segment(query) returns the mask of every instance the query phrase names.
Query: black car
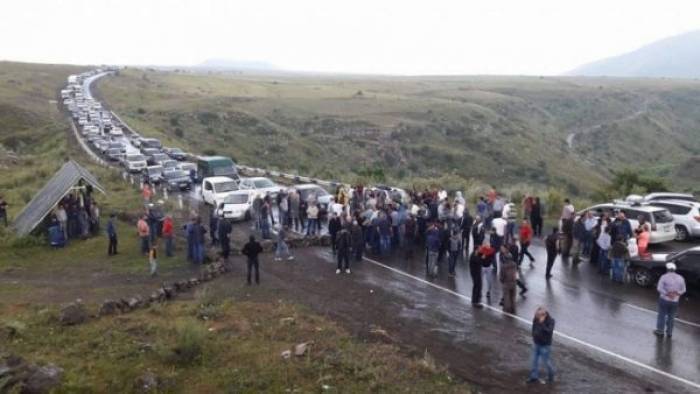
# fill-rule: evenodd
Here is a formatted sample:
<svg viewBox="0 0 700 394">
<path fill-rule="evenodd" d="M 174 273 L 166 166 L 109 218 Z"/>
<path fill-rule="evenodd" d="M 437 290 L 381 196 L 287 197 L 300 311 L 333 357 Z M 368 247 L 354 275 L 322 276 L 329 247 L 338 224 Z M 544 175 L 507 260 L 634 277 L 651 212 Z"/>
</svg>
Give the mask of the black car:
<svg viewBox="0 0 700 394">
<path fill-rule="evenodd" d="M 163 172 L 163 179 L 169 191 L 182 190 L 192 190 L 192 182 L 188 172 L 182 170 L 176 169 L 168 170 Z"/>
<path fill-rule="evenodd" d="M 187 155 L 182 149 L 178 148 L 167 148 L 166 153 L 173 159 L 179 161 L 183 161 L 187 159 Z"/>
<path fill-rule="evenodd" d="M 146 158 L 150 166 L 152 161 L 152 156 L 158 154 L 162 153 L 159 149 L 153 148 L 140 148 L 141 152 Z"/>
<path fill-rule="evenodd" d="M 666 272 L 666 263 L 671 262 L 675 263 L 677 268 L 676 272 L 684 277 L 687 286 L 693 286 L 700 287 L 700 246 L 696 246 L 679 252 L 654 254 L 639 258 L 631 259 L 629 270 L 634 282 L 638 285 L 644 287 L 648 287 L 653 285 L 658 281 L 659 277 Z"/>
</svg>

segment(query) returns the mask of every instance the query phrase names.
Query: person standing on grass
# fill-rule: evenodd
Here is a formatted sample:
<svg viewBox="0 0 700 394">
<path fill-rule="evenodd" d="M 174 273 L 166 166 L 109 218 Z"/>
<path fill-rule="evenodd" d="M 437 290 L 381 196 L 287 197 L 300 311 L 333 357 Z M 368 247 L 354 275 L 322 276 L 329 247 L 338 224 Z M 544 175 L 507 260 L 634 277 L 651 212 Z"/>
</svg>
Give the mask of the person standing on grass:
<svg viewBox="0 0 700 394">
<path fill-rule="evenodd" d="M 545 242 L 547 257 L 546 273 L 545 277 L 547 280 L 552 277 L 551 270 L 557 257 L 559 250 L 559 236 L 557 227 L 553 227 L 551 234 L 546 237 Z"/>
<path fill-rule="evenodd" d="M 293 255 L 292 255 L 288 246 L 286 242 L 287 236 L 289 229 L 287 225 L 281 225 L 277 235 L 277 241 L 275 253 L 275 261 L 281 261 L 283 257 L 290 261 L 295 259 Z"/>
<path fill-rule="evenodd" d="M 502 285 L 503 297 L 503 312 L 515 314 L 516 281 L 518 280 L 517 270 L 517 266 L 513 258 L 506 245 L 502 245 L 501 248 L 501 266 L 499 272 L 499 280 Z"/>
<path fill-rule="evenodd" d="M 138 219 L 137 226 L 137 233 L 140 239 L 140 243 L 141 253 L 144 255 L 148 254 L 150 247 L 150 230 L 149 226 L 147 222 L 147 216 L 143 214 L 139 220 Z"/>
<path fill-rule="evenodd" d="M 0 221 L 1 219 L 4 223 L 4 227 L 8 227 L 8 218 L 7 209 L 8 203 L 5 201 L 3 196 L 0 196 Z"/>
<path fill-rule="evenodd" d="M 337 265 L 336 274 L 340 274 L 344 270 L 346 274 L 350 274 L 350 254 L 351 242 L 350 233 L 347 228 L 347 226 L 343 226 L 343 228 L 339 231 L 338 235 L 337 244 Z"/>
<path fill-rule="evenodd" d="M 483 307 L 481 303 L 482 281 L 482 256 L 476 247 L 469 259 L 469 266 L 470 274 L 472 278 L 473 286 L 472 291 L 471 302 L 473 306 L 479 308 Z"/>
<path fill-rule="evenodd" d="M 144 200 L 146 203 L 150 202 L 153 195 L 153 192 L 151 188 L 150 183 L 147 181 L 143 183 L 142 190 L 142 196 Z"/>
<path fill-rule="evenodd" d="M 108 238 L 108 256 L 112 256 L 118 254 L 117 249 L 118 240 L 117 238 L 116 217 L 115 213 L 111 213 L 107 223 L 107 227 L 106 230 Z"/>
<path fill-rule="evenodd" d="M 532 325 L 533 349 L 531 368 L 527 383 L 532 383 L 541 382 L 539 379 L 539 368 L 540 360 L 544 363 L 547 369 L 548 377 L 548 383 L 553 383 L 555 372 L 551 359 L 551 349 L 555 325 L 555 321 L 544 307 L 539 307 L 535 313 Z"/>
<path fill-rule="evenodd" d="M 218 229 L 219 218 L 216 212 L 216 206 L 210 210 L 209 225 L 209 232 L 212 246 L 216 246 L 218 243 L 218 234 L 217 227 Z"/>
<path fill-rule="evenodd" d="M 165 253 L 166 257 L 172 257 L 174 254 L 174 229 L 173 220 L 171 215 L 166 215 L 163 221 L 162 226 L 162 236 L 165 241 Z"/>
<path fill-rule="evenodd" d="M 152 244 L 148 254 L 150 269 L 150 276 L 153 277 L 157 276 L 157 248 L 158 244 L 156 239 Z"/>
<path fill-rule="evenodd" d="M 520 253 L 518 260 L 520 265 L 523 261 L 525 256 L 529 257 L 530 263 L 531 268 L 535 260 L 531 253 L 528 250 L 531 243 L 533 234 L 533 230 L 527 218 L 523 220 L 519 229 Z"/>
<path fill-rule="evenodd" d="M 193 252 L 194 262 L 198 264 L 204 264 L 205 249 L 205 236 L 207 231 L 201 223 L 201 218 L 196 216 L 194 223 L 192 227 L 193 235 Z"/>
<path fill-rule="evenodd" d="M 258 256 L 263 250 L 261 245 L 256 240 L 254 235 L 250 235 L 249 242 L 245 244 L 242 250 L 243 255 L 247 256 L 247 284 L 251 286 L 251 278 L 252 270 L 255 269 L 255 281 L 258 286 L 259 284 L 259 263 Z"/>
<path fill-rule="evenodd" d="M 665 331 L 667 338 L 672 338 L 674 320 L 678 310 L 680 298 L 686 291 L 686 286 L 684 278 L 680 275 L 676 273 L 676 265 L 673 263 L 666 263 L 667 272 L 660 277 L 657 286 L 657 290 L 659 294 L 657 322 L 656 330 L 654 332 L 658 337 L 662 337 Z"/>
</svg>

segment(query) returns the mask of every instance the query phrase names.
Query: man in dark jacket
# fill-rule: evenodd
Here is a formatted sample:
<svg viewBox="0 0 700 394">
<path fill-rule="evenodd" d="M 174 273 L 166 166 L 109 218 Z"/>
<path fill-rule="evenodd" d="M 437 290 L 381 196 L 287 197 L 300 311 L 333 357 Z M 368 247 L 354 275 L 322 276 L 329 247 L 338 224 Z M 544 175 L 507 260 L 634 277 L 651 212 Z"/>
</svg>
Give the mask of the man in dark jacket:
<svg viewBox="0 0 700 394">
<path fill-rule="evenodd" d="M 222 256 L 227 263 L 230 255 L 230 236 L 232 232 L 232 226 L 229 220 L 221 217 L 218 221 L 218 229 L 217 227 L 218 238 L 221 248 Z"/>
<path fill-rule="evenodd" d="M 350 231 L 353 255 L 355 262 L 358 262 L 362 260 L 362 258 L 365 246 L 365 240 L 362 227 L 359 223 L 357 219 L 354 219 Z"/>
<path fill-rule="evenodd" d="M 558 253 L 559 245 L 559 236 L 557 227 L 553 227 L 551 234 L 547 236 L 545 243 L 547 254 L 546 279 L 552 278 L 551 271 L 552 267 L 556 259 Z"/>
<path fill-rule="evenodd" d="M 578 264 L 580 261 L 584 243 L 586 242 L 587 233 L 584 222 L 584 216 L 580 215 L 574 222 L 573 227 L 572 261 L 574 264 Z"/>
<path fill-rule="evenodd" d="M 478 253 L 478 249 L 476 248 L 471 254 L 469 261 L 469 268 L 472 279 L 473 285 L 471 301 L 473 306 L 479 308 L 483 307 L 481 303 L 482 283 L 482 256 Z"/>
<path fill-rule="evenodd" d="M 517 280 L 517 266 L 513 257 L 509 251 L 507 246 L 503 245 L 500 252 L 501 260 L 501 267 L 499 271 L 499 280 L 502 284 L 503 298 L 503 311 L 507 313 L 515 313 L 516 282 Z"/>
<path fill-rule="evenodd" d="M 548 374 L 548 382 L 553 383 L 555 371 L 550 359 L 553 334 L 555 326 L 555 320 L 552 318 L 544 307 L 540 307 L 536 310 L 532 326 L 532 333 L 534 346 L 532 362 L 530 374 L 527 382 L 532 383 L 539 382 L 539 364 L 540 358 L 546 367 Z"/>
<path fill-rule="evenodd" d="M 249 242 L 245 244 L 242 250 L 242 254 L 247 255 L 247 284 L 251 286 L 251 274 L 253 268 L 255 271 L 255 281 L 258 286 L 259 284 L 259 265 L 258 256 L 263 250 L 260 244 L 255 240 L 255 236 L 251 235 L 249 238 Z"/>
<path fill-rule="evenodd" d="M 342 228 L 337 235 L 337 267 L 336 274 L 340 274 L 344 269 L 346 274 L 350 274 L 349 262 L 351 243 L 350 233 L 347 228 Z"/>
<path fill-rule="evenodd" d="M 341 219 L 333 212 L 329 221 L 328 226 L 328 230 L 330 237 L 331 241 L 332 253 L 336 255 L 337 249 L 337 236 L 342 227 Z"/>
<path fill-rule="evenodd" d="M 624 283 L 624 270 L 625 262 L 629 257 L 629 250 L 627 244 L 624 240 L 623 235 L 618 235 L 616 240 L 611 247 L 609 254 L 612 261 L 612 280 L 615 282 Z"/>
<path fill-rule="evenodd" d="M 465 208 L 464 212 L 459 225 L 462 235 L 462 247 L 464 251 L 464 255 L 467 256 L 469 255 L 470 241 L 471 232 L 474 220 L 470 214 L 468 209 Z"/>
<path fill-rule="evenodd" d="M 117 231 L 115 221 L 117 216 L 113 213 L 111 213 L 107 223 L 106 233 L 107 232 L 109 244 L 108 245 L 108 256 L 117 255 Z"/>
</svg>

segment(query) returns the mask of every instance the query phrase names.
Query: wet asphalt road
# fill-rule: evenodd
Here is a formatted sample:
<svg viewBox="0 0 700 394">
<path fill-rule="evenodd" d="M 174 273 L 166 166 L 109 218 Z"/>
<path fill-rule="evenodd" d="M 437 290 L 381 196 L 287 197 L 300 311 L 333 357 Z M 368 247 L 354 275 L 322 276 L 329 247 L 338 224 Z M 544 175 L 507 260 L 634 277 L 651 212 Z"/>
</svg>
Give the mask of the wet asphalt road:
<svg viewBox="0 0 700 394">
<path fill-rule="evenodd" d="M 599 276 L 593 266 L 584 261 L 577 266 L 557 259 L 553 271 L 553 278 L 548 281 L 544 279 L 545 251 L 541 245 L 534 245 L 531 250 L 536 259 L 534 267 L 530 268 L 526 260 L 523 264 L 522 275 L 529 289 L 525 296 L 517 296 L 517 315 L 525 320 L 513 324 L 525 327 L 537 307 L 542 305 L 548 308 L 557 321 L 557 331 L 573 338 L 558 338 L 558 342 L 576 346 L 596 357 L 602 356 L 612 363 L 619 363 L 647 375 L 679 383 L 679 379 L 686 379 L 690 384 L 680 382 L 681 386 L 698 392 L 700 387 L 700 304 L 697 298 L 684 298 L 681 305 L 672 340 L 665 339 L 659 340 L 652 332 L 655 326 L 657 296 L 655 290 L 642 288 L 632 284 L 615 284 L 605 277 Z M 416 288 L 425 287 L 425 269 L 421 256 L 409 261 L 398 257 L 383 257 L 371 258 L 363 263 L 363 269 L 373 260 L 416 277 L 414 278 L 396 273 L 388 281 L 384 275 L 374 279 L 370 272 L 363 272 L 366 282 L 397 294 L 414 292 Z M 439 291 L 432 295 L 431 304 L 436 303 L 448 311 L 456 303 L 466 302 L 471 294 L 472 282 L 466 264 L 462 262 L 458 264 L 456 278 L 447 278 L 445 265 L 441 266 L 441 273 L 437 279 L 428 281 Z M 456 339 L 465 334 L 463 329 L 448 326 L 443 328 L 440 321 L 432 321 L 436 329 L 452 332 Z M 500 288 L 498 284 L 489 304 L 499 311 Z M 333 259 L 329 252 L 320 256 L 327 260 Z M 408 314 L 421 313 L 418 309 L 404 311 Z M 663 376 L 665 372 L 678 378 Z M 619 357 L 628 358 L 630 362 L 624 361 Z M 634 362 L 650 367 L 641 367 Z"/>
</svg>

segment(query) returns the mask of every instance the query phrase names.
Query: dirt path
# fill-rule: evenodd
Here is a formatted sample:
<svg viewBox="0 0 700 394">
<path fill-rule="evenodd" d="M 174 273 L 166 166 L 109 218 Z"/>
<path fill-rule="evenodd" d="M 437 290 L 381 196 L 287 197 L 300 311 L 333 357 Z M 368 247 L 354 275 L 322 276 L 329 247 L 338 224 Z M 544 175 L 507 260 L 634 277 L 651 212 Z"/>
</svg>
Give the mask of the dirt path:
<svg viewBox="0 0 700 394">
<path fill-rule="evenodd" d="M 636 118 L 648 112 L 649 107 L 651 100 L 646 98 L 639 109 L 633 113 L 621 118 L 606 121 L 578 130 L 573 131 L 567 136 L 566 140 L 569 150 L 574 150 L 574 143 L 577 136 L 590 133 L 600 129 L 601 128 L 606 125 L 617 122 L 625 122 Z"/>
</svg>

